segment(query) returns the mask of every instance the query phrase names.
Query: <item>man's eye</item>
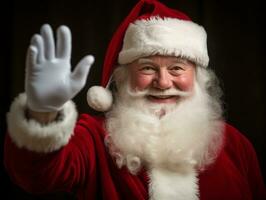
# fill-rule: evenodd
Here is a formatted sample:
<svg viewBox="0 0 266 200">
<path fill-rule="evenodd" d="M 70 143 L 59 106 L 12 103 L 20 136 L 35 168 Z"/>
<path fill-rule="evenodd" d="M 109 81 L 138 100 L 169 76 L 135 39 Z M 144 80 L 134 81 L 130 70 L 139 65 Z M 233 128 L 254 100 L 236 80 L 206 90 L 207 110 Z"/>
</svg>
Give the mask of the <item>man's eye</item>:
<svg viewBox="0 0 266 200">
<path fill-rule="evenodd" d="M 179 66 L 174 66 L 170 68 L 170 72 L 174 74 L 179 74 L 183 71 L 185 70 L 181 67 Z"/>
<path fill-rule="evenodd" d="M 171 70 L 176 71 L 181 70 L 185 70 L 181 67 L 179 66 L 175 66 L 171 68 Z"/>
<path fill-rule="evenodd" d="M 141 71 L 144 73 L 151 73 L 155 72 L 155 68 L 150 66 L 145 66 L 141 68 Z"/>
</svg>

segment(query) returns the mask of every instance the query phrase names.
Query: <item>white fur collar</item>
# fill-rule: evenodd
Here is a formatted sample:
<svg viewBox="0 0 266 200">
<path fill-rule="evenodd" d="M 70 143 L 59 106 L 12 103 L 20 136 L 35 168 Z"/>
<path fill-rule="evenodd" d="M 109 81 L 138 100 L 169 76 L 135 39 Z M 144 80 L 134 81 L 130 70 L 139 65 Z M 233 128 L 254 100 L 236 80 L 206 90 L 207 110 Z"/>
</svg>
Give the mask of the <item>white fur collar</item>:
<svg viewBox="0 0 266 200">
<path fill-rule="evenodd" d="M 150 182 L 149 187 L 149 192 L 150 200 L 198 200 L 199 198 L 199 192 L 197 174 L 193 168 L 192 169 L 181 172 L 177 172 L 165 169 L 159 168 L 154 168 L 149 171 Z"/>
</svg>

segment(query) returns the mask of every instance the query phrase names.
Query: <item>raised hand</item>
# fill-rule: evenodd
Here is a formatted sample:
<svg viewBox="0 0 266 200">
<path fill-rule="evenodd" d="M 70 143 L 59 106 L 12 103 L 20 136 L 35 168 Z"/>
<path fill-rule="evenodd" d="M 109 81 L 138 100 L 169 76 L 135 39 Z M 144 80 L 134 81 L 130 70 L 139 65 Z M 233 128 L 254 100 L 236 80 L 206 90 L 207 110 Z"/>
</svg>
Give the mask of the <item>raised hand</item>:
<svg viewBox="0 0 266 200">
<path fill-rule="evenodd" d="M 78 63 L 73 72 L 71 72 L 71 66 L 70 62 L 71 54 L 71 33 L 68 27 L 64 26 L 60 26 L 57 30 L 57 42 L 55 46 L 52 28 L 46 24 L 41 27 L 41 33 L 33 35 L 27 54 L 26 65 L 25 88 L 27 96 L 27 104 L 30 110 L 38 112 L 49 112 L 58 111 L 61 109 L 65 102 L 71 99 L 84 87 L 90 68 L 94 61 L 94 57 L 91 55 L 85 57 Z"/>
</svg>

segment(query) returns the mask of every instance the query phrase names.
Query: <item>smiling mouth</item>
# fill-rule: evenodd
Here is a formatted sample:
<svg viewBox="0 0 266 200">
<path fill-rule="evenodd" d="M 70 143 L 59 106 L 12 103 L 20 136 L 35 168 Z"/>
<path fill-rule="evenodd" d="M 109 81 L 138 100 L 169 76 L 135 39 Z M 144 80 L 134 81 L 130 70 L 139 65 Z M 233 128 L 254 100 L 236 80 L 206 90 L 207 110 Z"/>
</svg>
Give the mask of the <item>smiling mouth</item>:
<svg viewBox="0 0 266 200">
<path fill-rule="evenodd" d="M 155 95 L 157 96 L 153 95 L 148 95 L 147 98 L 149 101 L 157 103 L 176 103 L 179 97 L 180 96 L 174 95 Z"/>
</svg>

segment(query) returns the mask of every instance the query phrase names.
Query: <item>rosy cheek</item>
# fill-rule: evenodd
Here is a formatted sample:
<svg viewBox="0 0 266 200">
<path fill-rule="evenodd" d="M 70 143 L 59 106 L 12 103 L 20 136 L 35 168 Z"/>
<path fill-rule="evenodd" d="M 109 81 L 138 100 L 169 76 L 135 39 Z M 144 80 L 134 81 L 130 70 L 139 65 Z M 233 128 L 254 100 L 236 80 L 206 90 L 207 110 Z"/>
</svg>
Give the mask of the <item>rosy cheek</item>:
<svg viewBox="0 0 266 200">
<path fill-rule="evenodd" d="M 131 85 L 133 89 L 143 90 L 150 86 L 151 82 L 152 84 L 152 80 L 149 76 L 143 75 L 139 75 L 135 77 L 134 76 L 131 82 Z"/>
<path fill-rule="evenodd" d="M 179 89 L 183 91 L 188 91 L 192 90 L 194 81 L 192 80 L 194 80 L 193 76 L 181 76 L 183 77 L 179 77 L 175 82 L 175 84 L 178 88 Z"/>
</svg>

